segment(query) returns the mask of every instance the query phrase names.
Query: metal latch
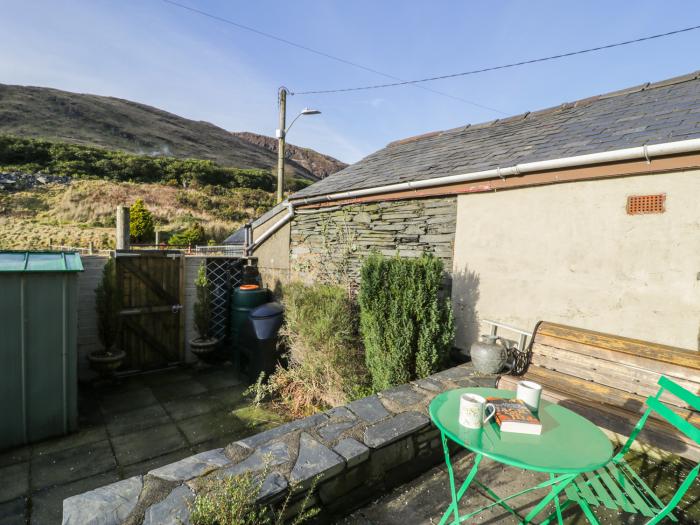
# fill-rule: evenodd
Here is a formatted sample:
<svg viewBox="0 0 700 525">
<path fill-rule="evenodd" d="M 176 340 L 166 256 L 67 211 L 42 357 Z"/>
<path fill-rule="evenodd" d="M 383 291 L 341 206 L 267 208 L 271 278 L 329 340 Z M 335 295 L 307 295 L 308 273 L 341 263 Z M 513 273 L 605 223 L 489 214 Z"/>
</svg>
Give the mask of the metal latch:
<svg viewBox="0 0 700 525">
<path fill-rule="evenodd" d="M 179 313 L 183 306 L 179 304 L 175 305 L 172 305 L 171 308 L 172 313 L 175 314 Z"/>
</svg>

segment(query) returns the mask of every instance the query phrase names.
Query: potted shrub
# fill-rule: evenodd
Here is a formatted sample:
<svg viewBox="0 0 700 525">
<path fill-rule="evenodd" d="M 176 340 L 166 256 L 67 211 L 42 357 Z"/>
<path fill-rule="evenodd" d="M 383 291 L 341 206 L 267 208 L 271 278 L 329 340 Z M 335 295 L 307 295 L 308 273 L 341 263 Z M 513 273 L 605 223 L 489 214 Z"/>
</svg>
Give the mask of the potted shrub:
<svg viewBox="0 0 700 525">
<path fill-rule="evenodd" d="M 197 298 L 193 308 L 194 312 L 194 325 L 199 336 L 190 341 L 190 347 L 193 353 L 199 358 L 205 361 L 212 357 L 218 348 L 220 340 L 212 334 L 212 321 L 210 293 L 209 284 L 206 271 L 206 264 L 202 263 L 199 267 L 197 277 L 195 281 L 196 291 Z"/>
<path fill-rule="evenodd" d="M 126 356 L 125 352 L 115 347 L 116 342 L 119 332 L 119 313 L 120 305 L 118 291 L 116 285 L 116 263 L 114 258 L 109 258 L 103 269 L 102 278 L 95 292 L 96 296 L 96 306 L 98 326 L 98 334 L 103 350 L 93 351 L 87 356 L 92 368 L 103 376 L 110 376 L 119 368 Z"/>
</svg>

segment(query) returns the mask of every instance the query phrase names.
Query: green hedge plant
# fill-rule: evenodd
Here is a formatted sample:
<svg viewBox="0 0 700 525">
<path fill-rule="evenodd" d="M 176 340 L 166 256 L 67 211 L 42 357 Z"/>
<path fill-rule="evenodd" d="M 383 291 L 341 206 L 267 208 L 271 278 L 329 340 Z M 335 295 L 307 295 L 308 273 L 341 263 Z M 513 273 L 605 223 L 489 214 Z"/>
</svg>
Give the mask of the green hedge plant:
<svg viewBox="0 0 700 525">
<path fill-rule="evenodd" d="M 441 260 L 429 254 L 416 259 L 394 257 L 390 259 L 376 253 L 369 256 L 363 264 L 358 298 L 360 307 L 360 329 L 364 343 L 366 363 L 371 375 L 373 388 L 378 391 L 432 374 L 446 364 L 454 335 L 454 322 L 449 298 L 441 292 L 444 276 L 444 268 Z"/>
</svg>

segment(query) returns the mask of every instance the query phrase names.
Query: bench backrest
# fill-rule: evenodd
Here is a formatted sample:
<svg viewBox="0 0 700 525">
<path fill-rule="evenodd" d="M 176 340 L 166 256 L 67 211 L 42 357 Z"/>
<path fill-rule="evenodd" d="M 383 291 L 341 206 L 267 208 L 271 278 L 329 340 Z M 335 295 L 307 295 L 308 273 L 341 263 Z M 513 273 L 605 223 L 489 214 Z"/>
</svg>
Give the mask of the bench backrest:
<svg viewBox="0 0 700 525">
<path fill-rule="evenodd" d="M 647 396 L 652 396 L 657 392 L 660 376 L 666 376 L 694 394 L 700 394 L 700 353 L 692 351 L 543 321 L 537 324 L 530 346 L 530 362 L 539 367 L 555 371 L 592 382 L 591 388 L 602 385 L 620 392 L 620 404 L 631 399 L 639 399 L 642 403 Z M 681 413 L 698 413 L 684 400 L 667 392 L 661 396 L 661 401 L 669 405 L 681 408 Z"/>
</svg>

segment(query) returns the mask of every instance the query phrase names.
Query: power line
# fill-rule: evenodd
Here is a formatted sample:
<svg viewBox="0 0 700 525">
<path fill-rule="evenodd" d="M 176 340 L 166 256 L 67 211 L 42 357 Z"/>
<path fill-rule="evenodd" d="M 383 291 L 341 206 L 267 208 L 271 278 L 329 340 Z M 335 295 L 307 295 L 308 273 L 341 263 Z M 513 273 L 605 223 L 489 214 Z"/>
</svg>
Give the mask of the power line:
<svg viewBox="0 0 700 525">
<path fill-rule="evenodd" d="M 406 81 L 398 77 L 375 69 L 292 41 L 231 20 L 178 2 L 173 0 L 162 0 L 163 2 L 200 15 L 256 34 L 311 53 L 378 75 L 397 81 L 395 85 L 400 85 Z M 443 96 L 469 104 L 477 107 L 506 115 L 504 111 L 478 103 L 447 93 L 425 86 L 416 85 L 415 87 Z M 306 93 L 296 93 L 290 92 L 290 94 L 308 94 Z M 331 91 L 322 91 L 322 93 Z"/>
<path fill-rule="evenodd" d="M 470 75 L 522 66 L 530 64 L 554 60 L 623 46 L 661 38 L 695 30 L 700 29 L 700 25 L 694 26 L 626 41 L 570 52 L 502 65 L 489 67 L 463 72 L 443 75 L 414 80 L 346 88 L 335 89 L 300 91 L 296 92 L 297 95 L 320 94 L 337 93 L 368 90 L 398 86 L 415 85 L 426 82 L 466 76 Z"/>
</svg>

